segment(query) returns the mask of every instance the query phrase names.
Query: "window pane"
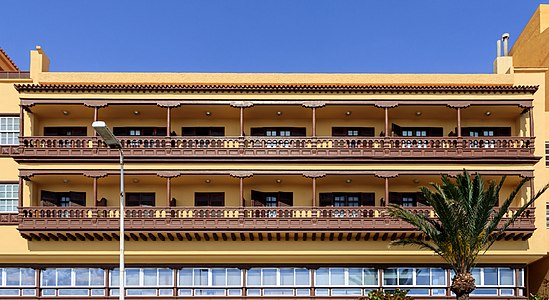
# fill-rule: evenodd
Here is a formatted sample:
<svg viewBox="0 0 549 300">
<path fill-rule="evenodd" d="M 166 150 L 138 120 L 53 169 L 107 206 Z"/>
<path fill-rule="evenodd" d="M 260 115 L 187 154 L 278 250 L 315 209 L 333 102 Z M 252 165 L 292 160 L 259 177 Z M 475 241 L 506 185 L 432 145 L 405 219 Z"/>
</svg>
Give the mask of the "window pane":
<svg viewBox="0 0 549 300">
<path fill-rule="evenodd" d="M 147 269 L 143 269 L 144 279 L 144 286 L 157 286 L 157 269 L 153 268 L 145 268 Z"/>
<path fill-rule="evenodd" d="M 119 286 L 119 271 L 118 269 L 114 269 L 109 273 L 110 275 L 110 286 Z"/>
<path fill-rule="evenodd" d="M 7 268 L 5 269 L 6 275 L 6 285 L 9 286 L 19 286 L 20 284 L 20 269 L 18 268 Z"/>
<path fill-rule="evenodd" d="M 497 269 L 495 268 L 484 268 L 484 285 L 496 285 L 498 284 L 497 279 Z"/>
<path fill-rule="evenodd" d="M 350 268 L 349 270 L 348 268 L 349 276 L 349 285 L 362 285 L 362 269 L 358 268 Z"/>
<path fill-rule="evenodd" d="M 55 286 L 56 284 L 56 274 L 55 269 L 49 268 L 45 268 L 41 273 L 42 277 L 41 284 L 43 286 Z"/>
<path fill-rule="evenodd" d="M 75 282 L 76 286 L 88 286 L 89 284 L 89 269 L 85 268 L 76 268 L 75 271 Z"/>
<path fill-rule="evenodd" d="M 510 268 L 499 268 L 499 271 L 500 285 L 514 285 L 514 270 Z"/>
<path fill-rule="evenodd" d="M 429 285 L 430 283 L 430 273 L 428 268 L 422 268 L 420 269 L 416 269 L 416 285 Z"/>
<path fill-rule="evenodd" d="M 413 285 L 413 269 L 398 269 L 399 273 L 399 285 Z"/>
<path fill-rule="evenodd" d="M 446 273 L 444 269 L 437 269 L 433 268 L 432 270 L 431 268 L 431 275 L 432 279 L 431 284 L 434 285 L 446 285 Z"/>
<path fill-rule="evenodd" d="M 194 285 L 197 286 L 207 286 L 208 284 L 208 277 L 209 269 L 194 269 Z"/>
<path fill-rule="evenodd" d="M 276 280 L 276 276 L 277 270 L 275 269 L 263 269 L 263 285 L 275 285 L 277 284 Z"/>
<path fill-rule="evenodd" d="M 158 270 L 158 285 L 163 286 L 169 285 L 173 285 L 173 273 L 172 269 L 166 268 L 161 268 L 159 269 Z"/>
<path fill-rule="evenodd" d="M 281 269 L 280 270 L 280 285 L 293 286 L 294 284 L 294 269 L 292 268 L 283 268 Z"/>
<path fill-rule="evenodd" d="M 343 268 L 331 268 L 330 271 L 330 285 L 334 286 L 335 285 L 344 285 L 345 283 L 345 277 L 344 279 L 345 273 Z"/>
<path fill-rule="evenodd" d="M 178 281 L 180 286 L 192 286 L 192 269 L 181 269 L 178 271 L 179 275 L 179 279 Z"/>
<path fill-rule="evenodd" d="M 104 286 L 105 284 L 105 274 L 103 269 L 97 268 L 91 268 L 89 269 L 90 273 L 90 285 L 95 286 Z"/>
<path fill-rule="evenodd" d="M 261 269 L 257 268 L 253 268 L 247 271 L 247 284 L 250 285 L 258 286 L 261 285 Z"/>
<path fill-rule="evenodd" d="M 226 286 L 226 271 L 225 269 L 217 268 L 216 269 L 212 269 L 212 285 L 215 286 Z"/>
<path fill-rule="evenodd" d="M 481 274 L 481 269 L 479 268 L 475 268 L 472 270 L 472 274 L 475 280 L 475 282 L 477 286 L 482 285 L 481 281 L 480 272 Z M 452 279 L 453 277 L 455 275 L 452 275 Z"/>
<path fill-rule="evenodd" d="M 241 272 L 239 269 L 233 268 L 229 268 L 231 269 L 227 269 L 227 285 L 232 286 L 240 286 L 241 284 Z"/>
<path fill-rule="evenodd" d="M 126 285 L 131 286 L 139 286 L 139 277 L 140 269 L 134 268 L 130 268 L 125 270 L 125 279 Z"/>
<path fill-rule="evenodd" d="M 378 271 L 375 269 L 364 269 L 364 285 L 377 285 L 378 283 Z"/>
<path fill-rule="evenodd" d="M 58 268 L 57 271 L 57 286 L 71 286 L 71 271 L 73 271 L 69 268 Z"/>
<path fill-rule="evenodd" d="M 303 285 L 307 286 L 310 285 L 310 277 L 309 270 L 304 268 L 297 268 L 299 269 L 295 269 L 295 284 L 299 286 L 299 285 Z"/>
<path fill-rule="evenodd" d="M 317 285 L 321 285 L 325 286 L 329 285 L 329 269 L 327 268 L 320 268 L 316 270 L 315 278 L 316 284 Z"/>
<path fill-rule="evenodd" d="M 395 269 L 385 269 L 384 272 L 384 285 L 397 285 L 397 270 Z"/>
<path fill-rule="evenodd" d="M 36 274 L 34 269 L 28 268 L 22 268 L 21 271 L 21 285 L 26 286 L 35 286 L 35 285 L 36 277 L 35 279 Z"/>
</svg>

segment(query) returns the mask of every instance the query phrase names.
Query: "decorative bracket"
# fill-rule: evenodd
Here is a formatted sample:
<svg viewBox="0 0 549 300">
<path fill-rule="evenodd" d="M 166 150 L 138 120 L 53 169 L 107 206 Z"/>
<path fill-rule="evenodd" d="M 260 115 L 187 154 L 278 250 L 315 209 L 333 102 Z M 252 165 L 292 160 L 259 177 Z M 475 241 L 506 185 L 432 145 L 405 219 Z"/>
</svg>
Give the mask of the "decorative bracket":
<svg viewBox="0 0 549 300">
<path fill-rule="evenodd" d="M 379 171 L 374 173 L 374 176 L 378 178 L 394 178 L 398 177 L 399 173 L 396 171 Z"/>
<path fill-rule="evenodd" d="M 103 171 L 84 171 L 83 174 L 84 176 L 92 178 L 102 178 L 107 176 L 108 175 L 107 172 Z"/>
<path fill-rule="evenodd" d="M 254 106 L 253 102 L 249 101 L 234 101 L 229 103 L 231 107 L 240 108 L 248 108 Z"/>
<path fill-rule="evenodd" d="M 301 175 L 307 178 L 321 178 L 326 176 L 327 174 L 324 172 L 320 172 L 313 171 L 309 172 L 305 172 Z"/>
<path fill-rule="evenodd" d="M 23 180 L 28 181 L 30 181 L 30 178 L 34 176 L 34 172 L 29 170 L 20 170 L 19 173 L 19 177 L 23 178 Z"/>
<path fill-rule="evenodd" d="M 471 106 L 471 102 L 463 101 L 454 101 L 456 102 L 451 102 L 447 104 L 447 107 L 452 108 L 456 108 L 454 109 L 461 108 L 467 108 Z"/>
<path fill-rule="evenodd" d="M 382 108 L 393 108 L 398 106 L 399 104 L 399 102 L 395 101 L 376 101 L 374 104 L 375 107 Z"/>
<path fill-rule="evenodd" d="M 242 171 L 235 171 L 237 172 L 232 172 L 229 174 L 231 177 L 240 178 L 248 178 L 253 176 L 253 174 L 252 172 Z"/>
<path fill-rule="evenodd" d="M 89 107 L 96 107 L 100 108 L 109 106 L 107 101 L 86 100 L 84 102 L 84 106 Z"/>
<path fill-rule="evenodd" d="M 181 106 L 181 102 L 179 101 L 159 101 L 158 103 L 157 101 L 157 106 L 164 108 L 172 108 Z"/>
<path fill-rule="evenodd" d="M 156 173 L 156 175 L 162 178 L 175 178 L 180 176 L 181 174 L 181 172 L 175 171 L 160 171 Z"/>
<path fill-rule="evenodd" d="M 307 101 L 302 103 L 302 106 L 306 108 L 321 108 L 325 106 L 326 106 L 326 102 L 320 101 Z"/>
</svg>

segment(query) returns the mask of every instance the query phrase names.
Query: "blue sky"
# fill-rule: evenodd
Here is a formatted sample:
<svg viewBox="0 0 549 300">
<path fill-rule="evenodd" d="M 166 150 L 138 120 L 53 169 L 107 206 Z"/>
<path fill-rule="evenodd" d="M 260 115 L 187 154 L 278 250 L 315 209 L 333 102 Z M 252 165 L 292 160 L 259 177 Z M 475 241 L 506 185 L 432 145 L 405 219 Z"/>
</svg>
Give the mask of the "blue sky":
<svg viewBox="0 0 549 300">
<path fill-rule="evenodd" d="M 3 13 L 0 29 L 0 45 L 23 70 L 29 68 L 29 51 L 39 44 L 51 58 L 51 71 L 240 72 L 311 72 L 344 73 L 490 73 L 495 55 L 495 44 L 503 32 L 510 32 L 512 42 L 519 34 L 539 4 L 549 1 L 517 0 L 419 0 L 409 1 L 397 0 L 361 1 L 347 0 L 204 0 L 174 1 L 106 0 L 80 1 L 4 0 L 1 5 Z"/>
</svg>

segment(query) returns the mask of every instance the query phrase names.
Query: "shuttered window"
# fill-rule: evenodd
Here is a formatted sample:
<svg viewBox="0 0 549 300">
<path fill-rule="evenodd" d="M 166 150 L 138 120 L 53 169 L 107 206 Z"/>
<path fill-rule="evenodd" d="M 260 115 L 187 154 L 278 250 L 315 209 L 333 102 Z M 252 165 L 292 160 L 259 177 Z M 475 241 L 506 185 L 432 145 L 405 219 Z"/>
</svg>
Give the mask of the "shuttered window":
<svg viewBox="0 0 549 300">
<path fill-rule="evenodd" d="M 274 192 L 264 192 L 252 190 L 251 193 L 253 206 L 265 206 L 269 207 L 288 206 L 293 206 L 293 192 L 280 192 L 282 191 Z"/>
<path fill-rule="evenodd" d="M 337 192 L 332 192 L 330 193 L 320 193 L 319 198 L 320 206 L 333 206 L 337 207 L 344 206 L 375 206 L 375 193 L 359 193 Z"/>
<path fill-rule="evenodd" d="M 195 206 L 224 206 L 224 192 L 195 192 Z"/>
</svg>

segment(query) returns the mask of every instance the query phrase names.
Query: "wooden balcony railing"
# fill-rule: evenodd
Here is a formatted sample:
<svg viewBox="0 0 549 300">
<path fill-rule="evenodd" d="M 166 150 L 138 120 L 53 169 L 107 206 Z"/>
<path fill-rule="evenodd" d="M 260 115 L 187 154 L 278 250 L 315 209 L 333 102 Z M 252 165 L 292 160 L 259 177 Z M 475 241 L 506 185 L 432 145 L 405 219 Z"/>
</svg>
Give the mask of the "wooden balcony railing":
<svg viewBox="0 0 549 300">
<path fill-rule="evenodd" d="M 188 239 L 216 239 L 277 239 L 321 239 L 365 239 L 384 240 L 417 234 L 411 226 L 405 222 L 388 216 L 386 207 L 324 207 L 320 208 L 302 207 L 269 208 L 263 207 L 167 207 L 131 208 L 125 210 L 127 238 L 161 240 Z M 118 208 L 92 207 L 67 208 L 63 207 L 26 207 L 19 210 L 19 230 L 22 236 L 30 240 L 105 239 L 117 239 L 120 212 Z M 528 239 L 535 229 L 534 220 L 534 208 L 529 208 L 507 231 L 505 239 L 524 240 Z M 414 207 L 409 209 L 432 218 L 436 217 L 430 207 Z M 511 208 L 510 215 L 517 209 Z"/>
<path fill-rule="evenodd" d="M 339 157 L 389 158 L 450 158 L 454 157 L 467 158 L 493 158 L 534 159 L 534 137 L 385 137 L 235 137 L 150 137 L 140 136 L 138 137 L 119 137 L 127 156 L 152 158 L 161 156 L 182 157 L 187 159 L 205 157 L 265 157 L 288 156 L 314 158 Z M 45 158 L 60 157 L 71 158 L 115 156 L 117 151 L 109 149 L 98 137 L 49 137 L 35 136 L 33 137 L 20 137 L 20 147 L 2 151 L 2 153 L 9 152 L 16 158 Z"/>
<path fill-rule="evenodd" d="M 30 79 L 30 71 L 0 71 L 0 79 Z"/>
</svg>

